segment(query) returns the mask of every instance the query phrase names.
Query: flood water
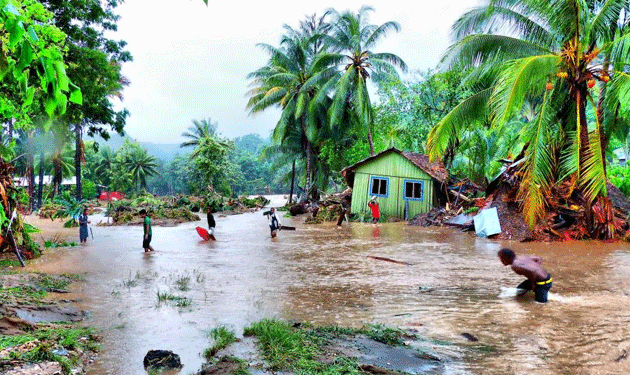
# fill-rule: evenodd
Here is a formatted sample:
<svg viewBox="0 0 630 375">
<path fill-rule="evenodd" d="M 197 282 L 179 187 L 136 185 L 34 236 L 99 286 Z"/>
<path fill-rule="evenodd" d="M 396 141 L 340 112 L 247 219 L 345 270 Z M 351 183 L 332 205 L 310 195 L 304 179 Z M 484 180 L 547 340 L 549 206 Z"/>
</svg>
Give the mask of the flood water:
<svg viewBox="0 0 630 375">
<path fill-rule="evenodd" d="M 217 218 L 216 242 L 202 242 L 193 228 L 208 225 L 204 220 L 172 227 L 154 227 L 152 244 L 156 251 L 147 255 L 141 250 L 142 226 L 93 227 L 94 237 L 84 246 L 52 250 L 27 268 L 31 271 L 85 273 L 86 281 L 74 284 L 74 298 L 80 299 L 79 306 L 90 313 L 86 324 L 98 328 L 103 336 L 101 354 L 87 374 L 98 375 L 146 374 L 141 361 L 149 349 L 169 349 L 180 355 L 184 364 L 181 374 L 193 374 L 204 361 L 200 353 L 211 344 L 206 331 L 223 324 L 240 335 L 244 327 L 265 317 L 358 327 L 369 322 L 417 330 L 445 359 L 440 371 L 447 374 L 625 374 L 630 368 L 630 245 L 623 243 L 572 242 L 563 244 L 496 242 L 446 228 L 419 228 L 400 223 L 376 224 L 344 223 L 342 229 L 331 225 L 303 225 L 304 217 L 283 220 L 283 224 L 297 226 L 297 231 L 280 231 L 277 239 L 270 238 L 266 219 L 258 212 Z M 544 265 L 555 280 L 548 304 L 534 303 L 531 293 L 525 298 L 515 297 L 513 288 L 523 280 L 501 264 L 495 255 L 502 246 L 510 246 L 518 253 L 542 255 Z M 191 306 L 177 307 L 175 302 L 158 302 L 158 291 L 187 298 Z M 386 257 L 411 264 L 405 265 L 374 259 L 369 256 Z M 479 341 L 470 343 L 461 333 L 473 334 Z"/>
</svg>

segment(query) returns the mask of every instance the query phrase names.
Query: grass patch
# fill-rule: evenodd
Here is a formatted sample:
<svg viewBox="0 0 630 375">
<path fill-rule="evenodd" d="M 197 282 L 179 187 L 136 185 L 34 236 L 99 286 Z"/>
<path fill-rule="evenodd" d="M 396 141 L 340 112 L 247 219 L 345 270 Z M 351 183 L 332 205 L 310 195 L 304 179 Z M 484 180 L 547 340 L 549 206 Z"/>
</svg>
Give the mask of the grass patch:
<svg viewBox="0 0 630 375">
<path fill-rule="evenodd" d="M 185 291 L 189 290 L 189 287 L 190 277 L 187 276 L 183 276 L 176 279 L 175 284 L 176 282 L 177 288 L 181 291 Z"/>
<path fill-rule="evenodd" d="M 174 301 L 178 299 L 178 297 L 168 292 L 165 292 L 157 291 L 157 296 L 158 302 Z"/>
<path fill-rule="evenodd" d="M 157 291 L 156 294 L 158 302 L 158 307 L 161 303 L 174 302 L 176 306 L 181 308 L 190 307 L 192 304 L 192 300 L 186 297 L 177 296 L 169 292 L 165 292 Z"/>
<path fill-rule="evenodd" d="M 80 359 L 76 353 L 90 351 L 95 352 L 99 350 L 97 343 L 98 339 L 92 328 L 76 328 L 62 325 L 52 328 L 47 328 L 31 333 L 32 334 L 0 338 L 0 348 L 8 348 L 36 340 L 39 340 L 38 345 L 31 349 L 25 352 L 10 352 L 10 358 L 14 360 L 34 363 L 48 361 L 54 361 L 60 364 L 65 374 L 69 374 L 73 367 L 79 363 Z M 68 357 L 55 354 L 55 350 L 60 348 L 68 350 L 70 354 Z"/>
<path fill-rule="evenodd" d="M 34 335 L 28 334 L 27 335 L 7 336 L 0 336 L 0 350 L 6 348 L 24 344 L 28 342 L 32 341 L 36 339 Z"/>
<path fill-rule="evenodd" d="M 212 329 L 209 333 L 208 336 L 213 339 L 214 343 L 211 347 L 207 348 L 204 352 L 204 357 L 209 360 L 220 350 L 239 340 L 235 337 L 235 333 L 224 326 L 220 326 Z"/>
<path fill-rule="evenodd" d="M 389 345 L 400 346 L 404 345 L 404 338 L 414 337 L 400 329 L 390 328 L 380 325 L 367 325 L 359 329 L 347 328 L 334 325 L 330 326 L 316 327 L 309 324 L 293 324 L 266 319 L 245 328 L 244 332 L 245 336 L 255 336 L 258 340 L 258 344 L 263 356 L 270 366 L 271 370 L 293 371 L 299 374 L 324 374 L 328 375 L 345 374 L 365 374 L 360 368 L 355 358 L 337 356 L 332 363 L 323 363 L 318 360 L 325 354 L 325 347 L 331 338 L 347 336 L 364 335 L 372 339 Z"/>
<path fill-rule="evenodd" d="M 192 300 L 186 297 L 178 297 L 176 304 L 177 307 L 183 308 L 190 307 L 192 304 Z"/>
<path fill-rule="evenodd" d="M 21 267 L 21 265 L 19 261 L 18 260 L 4 259 L 0 259 L 0 268 L 17 267 Z"/>
<path fill-rule="evenodd" d="M 316 359 L 325 352 L 323 348 L 326 340 L 314 330 L 310 329 L 305 330 L 292 328 L 288 323 L 265 319 L 246 328 L 244 332 L 245 336 L 256 336 L 264 358 L 268 361 L 272 370 L 287 370 L 307 374 L 324 374 L 328 375 L 339 374 L 363 374 L 355 359 L 344 357 L 337 357 L 332 364 L 322 363 Z"/>
</svg>

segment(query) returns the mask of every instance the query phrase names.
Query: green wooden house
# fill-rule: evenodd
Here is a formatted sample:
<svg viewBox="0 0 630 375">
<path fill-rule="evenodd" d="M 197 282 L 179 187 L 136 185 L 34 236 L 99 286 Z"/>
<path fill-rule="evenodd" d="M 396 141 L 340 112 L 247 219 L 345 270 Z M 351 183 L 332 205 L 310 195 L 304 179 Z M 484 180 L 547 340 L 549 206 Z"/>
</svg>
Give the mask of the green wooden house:
<svg viewBox="0 0 630 375">
<path fill-rule="evenodd" d="M 381 213 L 391 217 L 410 219 L 418 214 L 430 211 L 436 205 L 439 190 L 448 179 L 448 173 L 441 162 L 435 162 L 431 163 L 426 155 L 408 152 L 403 152 L 395 148 L 391 148 L 343 169 L 341 173 L 352 190 L 351 213 L 369 213 L 368 202 L 374 195 L 379 203 Z"/>
</svg>

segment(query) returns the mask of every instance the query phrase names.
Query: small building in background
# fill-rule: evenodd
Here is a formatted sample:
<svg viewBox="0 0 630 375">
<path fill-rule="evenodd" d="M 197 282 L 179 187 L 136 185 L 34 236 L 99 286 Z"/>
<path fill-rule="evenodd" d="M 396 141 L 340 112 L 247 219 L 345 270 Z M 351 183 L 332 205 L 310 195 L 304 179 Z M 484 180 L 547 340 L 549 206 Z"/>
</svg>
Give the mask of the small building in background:
<svg viewBox="0 0 630 375">
<path fill-rule="evenodd" d="M 618 148 L 612 151 L 619 165 L 626 165 L 627 163 L 628 156 L 624 150 L 623 148 Z"/>
<path fill-rule="evenodd" d="M 403 152 L 395 148 L 390 148 L 384 151 L 345 168 L 341 172 L 348 185 L 353 189 L 352 194 L 351 213 L 369 213 L 368 203 L 371 198 L 376 196 L 380 207 L 380 212 L 389 217 L 395 217 L 408 220 L 418 214 L 430 211 L 437 203 L 441 188 L 448 180 L 448 173 L 440 161 L 431 163 L 426 155 L 409 152 Z"/>
</svg>

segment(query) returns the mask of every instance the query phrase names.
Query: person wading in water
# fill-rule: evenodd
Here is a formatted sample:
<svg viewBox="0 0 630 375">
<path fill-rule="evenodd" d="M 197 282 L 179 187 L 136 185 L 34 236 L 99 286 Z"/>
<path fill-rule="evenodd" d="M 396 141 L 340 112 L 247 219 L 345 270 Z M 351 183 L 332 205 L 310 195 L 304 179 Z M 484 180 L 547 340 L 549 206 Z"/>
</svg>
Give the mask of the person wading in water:
<svg viewBox="0 0 630 375">
<path fill-rule="evenodd" d="M 262 212 L 264 213 L 262 214 L 268 216 L 270 230 L 271 232 L 270 234 L 272 238 L 275 238 L 277 234 L 277 230 L 281 229 L 281 225 L 275 213 L 275 208 L 271 207 L 269 211 Z"/>
<path fill-rule="evenodd" d="M 542 267 L 542 259 L 537 256 L 516 255 L 511 249 L 503 248 L 498 253 L 498 257 L 505 266 L 510 266 L 515 273 L 527 277 L 527 279 L 517 286 L 518 291 L 518 295 L 522 295 L 532 289 L 535 293 L 535 301 L 542 303 L 547 303 L 548 293 L 552 286 L 552 279 L 550 274 Z"/>
<path fill-rule="evenodd" d="M 150 244 L 152 237 L 152 231 L 151 220 L 147 213 L 146 209 L 141 209 L 140 214 L 141 218 L 143 218 L 143 230 L 144 234 L 143 239 L 143 248 L 145 252 L 154 251 Z"/>
</svg>

